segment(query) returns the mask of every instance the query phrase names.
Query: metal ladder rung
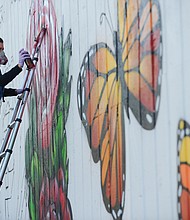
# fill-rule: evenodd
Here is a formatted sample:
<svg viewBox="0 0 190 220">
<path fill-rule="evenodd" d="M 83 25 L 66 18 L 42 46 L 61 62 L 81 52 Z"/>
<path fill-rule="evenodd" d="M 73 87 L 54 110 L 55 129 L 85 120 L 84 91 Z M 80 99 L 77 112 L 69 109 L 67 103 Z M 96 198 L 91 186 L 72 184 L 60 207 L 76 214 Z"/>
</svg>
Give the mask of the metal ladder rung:
<svg viewBox="0 0 190 220">
<path fill-rule="evenodd" d="M 3 157 L 4 159 L 4 157 L 6 153 L 5 151 L 1 153 L 0 156 L 0 161 Z"/>
<path fill-rule="evenodd" d="M 9 130 L 10 129 L 13 129 L 15 125 L 16 121 L 14 121 L 8 125 Z"/>
</svg>

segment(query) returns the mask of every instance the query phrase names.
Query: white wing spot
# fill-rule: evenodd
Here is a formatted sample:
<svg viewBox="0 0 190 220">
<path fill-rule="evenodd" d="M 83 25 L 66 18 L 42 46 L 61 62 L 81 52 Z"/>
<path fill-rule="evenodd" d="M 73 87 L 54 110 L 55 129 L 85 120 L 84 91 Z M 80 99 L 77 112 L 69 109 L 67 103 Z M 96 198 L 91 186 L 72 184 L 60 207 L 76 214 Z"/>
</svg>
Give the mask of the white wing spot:
<svg viewBox="0 0 190 220">
<path fill-rule="evenodd" d="M 84 105 L 85 95 L 85 91 L 83 86 L 82 91 L 82 105 Z"/>
<path fill-rule="evenodd" d="M 81 71 L 82 75 L 81 73 L 82 76 L 84 72 L 84 65 L 82 65 Z"/>
<path fill-rule="evenodd" d="M 162 79 L 162 75 L 161 70 L 160 70 L 158 78 L 158 83 L 160 86 Z"/>
<path fill-rule="evenodd" d="M 146 114 L 146 118 L 149 123 L 151 124 L 153 121 L 152 117 L 150 116 L 152 115 Z"/>
<path fill-rule="evenodd" d="M 123 208 L 124 205 L 125 195 L 125 194 L 124 190 L 122 194 L 122 204 L 121 202 Z"/>
<path fill-rule="evenodd" d="M 183 130 L 181 130 L 180 136 L 181 140 L 184 136 L 185 134 L 185 131 Z"/>
<path fill-rule="evenodd" d="M 180 129 L 178 129 L 177 134 L 180 135 L 180 131 L 181 133 Z"/>
<path fill-rule="evenodd" d="M 178 145 L 178 150 L 180 150 L 181 142 L 181 140 L 179 140 Z"/>
<path fill-rule="evenodd" d="M 159 107 L 160 100 L 160 96 L 157 96 L 156 105 L 156 111 L 158 111 Z"/>
<path fill-rule="evenodd" d="M 181 180 L 181 177 L 179 172 L 177 176 L 178 178 L 178 182 L 182 181 Z"/>
<path fill-rule="evenodd" d="M 85 59 L 84 63 L 85 61 L 85 65 L 88 61 L 88 56 L 86 55 Z"/>
<path fill-rule="evenodd" d="M 114 219 L 117 219 L 117 216 L 114 210 L 112 210 L 112 214 L 114 217 Z"/>
<path fill-rule="evenodd" d="M 122 215 L 122 211 L 123 210 L 119 209 L 117 215 L 117 217 L 120 217 Z"/>
<path fill-rule="evenodd" d="M 178 189 L 178 196 L 181 196 L 182 190 L 182 186 L 180 185 Z"/>
<path fill-rule="evenodd" d="M 188 135 L 189 137 L 190 133 L 190 129 L 188 128 L 187 127 L 185 131 L 186 135 Z"/>
<path fill-rule="evenodd" d="M 83 115 L 83 119 L 86 120 L 86 116 L 84 112 Z"/>
<path fill-rule="evenodd" d="M 89 56 L 90 56 L 94 53 L 94 49 L 91 49 L 89 52 Z"/>
<path fill-rule="evenodd" d="M 80 103 L 80 95 L 78 95 L 78 104 L 79 110 L 81 108 Z"/>
<path fill-rule="evenodd" d="M 177 165 L 179 166 L 180 165 L 180 161 L 178 159 L 177 161 Z"/>
</svg>

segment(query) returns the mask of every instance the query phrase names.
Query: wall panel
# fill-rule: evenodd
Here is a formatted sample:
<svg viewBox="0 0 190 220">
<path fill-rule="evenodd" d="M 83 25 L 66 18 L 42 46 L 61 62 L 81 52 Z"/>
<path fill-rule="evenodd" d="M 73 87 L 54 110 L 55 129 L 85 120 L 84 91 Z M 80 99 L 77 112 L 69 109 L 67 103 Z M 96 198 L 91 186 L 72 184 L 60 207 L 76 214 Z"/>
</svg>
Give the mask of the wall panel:
<svg viewBox="0 0 190 220">
<path fill-rule="evenodd" d="M 62 0 L 10 0 L 4 1 L 0 0 L 0 37 L 4 38 L 5 50 L 10 62 L 0 68 L 3 74 L 18 63 L 18 51 L 25 47 L 31 54 L 34 40 L 44 23 L 47 29 L 47 33 L 43 42 L 30 95 L 10 161 L 1 186 L 0 219 L 74 219 L 81 220 L 98 219 L 161 220 L 188 219 L 190 215 L 190 208 L 186 201 L 190 199 L 188 181 L 190 136 L 189 85 L 189 28 L 189 1 L 149 0 L 118 0 L 112 1 L 102 0 Z M 2 144 L 16 102 L 16 97 L 10 97 L 0 104 L 0 139 Z M 26 67 L 8 86 L 22 88 Z"/>
</svg>

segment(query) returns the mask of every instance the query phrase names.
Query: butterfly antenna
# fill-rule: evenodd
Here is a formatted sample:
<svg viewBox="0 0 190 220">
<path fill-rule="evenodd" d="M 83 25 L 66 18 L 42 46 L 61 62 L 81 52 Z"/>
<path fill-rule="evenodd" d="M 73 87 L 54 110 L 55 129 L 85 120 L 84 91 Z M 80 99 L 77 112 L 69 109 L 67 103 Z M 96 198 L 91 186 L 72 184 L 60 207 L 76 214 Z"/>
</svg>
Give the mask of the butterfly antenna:
<svg viewBox="0 0 190 220">
<path fill-rule="evenodd" d="M 113 25 L 111 24 L 110 23 L 106 15 L 106 13 L 102 13 L 100 16 L 100 24 L 102 25 L 104 18 L 105 18 L 112 33 L 113 33 Z"/>
</svg>

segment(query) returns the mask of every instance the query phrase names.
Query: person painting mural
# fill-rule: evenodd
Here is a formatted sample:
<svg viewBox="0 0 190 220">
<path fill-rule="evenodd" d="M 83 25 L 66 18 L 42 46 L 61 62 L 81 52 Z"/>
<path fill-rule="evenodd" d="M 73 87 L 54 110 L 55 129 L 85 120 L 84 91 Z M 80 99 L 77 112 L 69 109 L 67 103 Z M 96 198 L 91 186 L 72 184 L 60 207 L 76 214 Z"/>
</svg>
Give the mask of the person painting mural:
<svg viewBox="0 0 190 220">
<path fill-rule="evenodd" d="M 5 86 L 9 83 L 21 72 L 24 65 L 24 63 L 26 59 L 30 59 L 30 56 L 28 52 L 23 49 L 22 48 L 19 52 L 19 60 L 18 64 L 9 71 L 3 74 L 2 74 L 0 69 L 0 100 L 2 99 L 4 102 L 4 97 L 11 96 L 16 96 L 24 92 L 24 89 L 17 89 L 9 88 L 5 88 Z M 8 61 L 8 59 L 5 54 L 4 49 L 4 42 L 2 38 L 0 38 L 0 65 L 6 65 Z"/>
</svg>

